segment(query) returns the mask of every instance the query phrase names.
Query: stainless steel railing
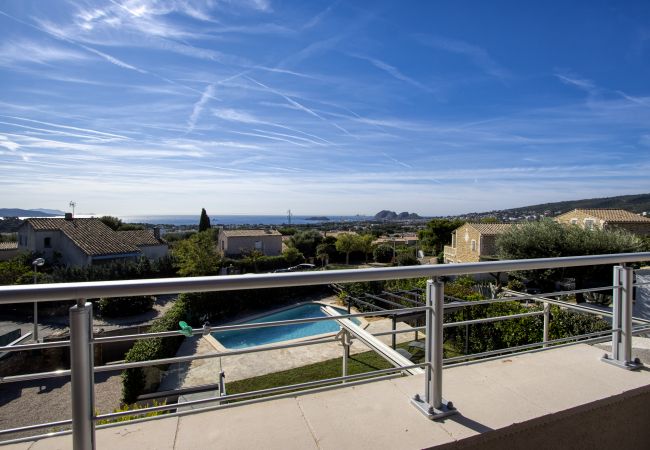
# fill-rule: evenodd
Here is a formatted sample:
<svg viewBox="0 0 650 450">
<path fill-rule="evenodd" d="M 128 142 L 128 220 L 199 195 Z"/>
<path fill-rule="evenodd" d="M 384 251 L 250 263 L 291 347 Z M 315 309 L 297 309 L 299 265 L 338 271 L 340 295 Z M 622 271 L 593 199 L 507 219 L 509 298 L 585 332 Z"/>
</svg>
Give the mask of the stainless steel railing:
<svg viewBox="0 0 650 450">
<path fill-rule="evenodd" d="M 170 411 L 182 406 L 207 404 L 204 408 L 153 417 L 147 420 L 235 406 L 226 401 L 249 399 L 236 404 L 255 402 L 260 395 L 282 396 L 295 395 L 292 391 L 298 389 L 317 390 L 332 389 L 344 382 L 346 386 L 399 375 L 407 369 L 419 367 L 426 369 L 424 394 L 414 396 L 413 403 L 429 417 L 438 418 L 455 412 L 453 405 L 442 398 L 442 368 L 444 363 L 460 363 L 469 359 L 494 357 L 507 352 L 542 350 L 552 345 L 566 345 L 571 341 L 593 342 L 611 334 L 613 346 L 612 357 L 604 359 L 628 370 L 638 367 L 631 354 L 631 338 L 634 333 L 650 332 L 650 321 L 635 319 L 631 314 L 633 288 L 632 269 L 623 264 L 650 260 L 650 253 L 625 254 L 425 266 L 278 274 L 266 274 L 207 277 L 15 286 L 0 286 L 0 305 L 38 301 L 77 300 L 77 304 L 70 309 L 70 341 L 29 344 L 0 347 L 1 352 L 23 351 L 69 346 L 71 356 L 71 369 L 67 370 L 13 376 L 0 379 L 2 383 L 66 376 L 72 377 L 72 419 L 0 431 L 0 435 L 46 428 L 72 425 L 74 449 L 94 448 L 95 425 L 97 421 L 161 411 Z M 97 338 L 92 337 L 92 305 L 84 300 L 90 298 L 267 288 L 395 279 L 427 277 L 426 305 L 387 311 L 378 311 L 329 317 L 234 325 L 192 329 L 191 335 L 220 331 L 236 330 L 332 320 L 363 316 L 383 316 L 401 312 L 423 312 L 426 318 L 426 326 L 379 333 L 375 336 L 418 331 L 425 331 L 425 362 L 411 366 L 380 370 L 351 376 L 345 372 L 339 377 L 239 394 L 232 394 L 217 398 L 222 404 L 208 406 L 215 398 L 145 408 L 134 411 L 95 415 L 93 383 L 95 373 L 242 354 L 334 342 L 332 338 L 204 354 L 93 367 L 93 344 L 175 336 L 180 335 L 177 331 Z M 614 268 L 614 283 L 606 287 L 501 298 L 474 302 L 455 302 L 443 304 L 444 285 L 440 276 L 595 265 L 622 264 Z M 542 342 L 458 357 L 443 359 L 442 333 L 444 328 L 533 316 L 544 315 L 544 338 Z M 613 318 L 611 330 L 555 340 L 548 340 L 549 304 L 558 305 L 584 313 L 609 316 Z M 505 301 L 536 301 L 546 305 L 542 311 L 448 323 L 442 323 L 445 309 L 496 303 Z M 573 293 L 606 291 L 614 293 L 614 310 L 610 313 L 583 305 L 574 305 L 552 298 Z M 36 439 L 31 437 L 6 442 Z M 71 431 L 61 431 L 54 434 L 63 434 Z"/>
</svg>

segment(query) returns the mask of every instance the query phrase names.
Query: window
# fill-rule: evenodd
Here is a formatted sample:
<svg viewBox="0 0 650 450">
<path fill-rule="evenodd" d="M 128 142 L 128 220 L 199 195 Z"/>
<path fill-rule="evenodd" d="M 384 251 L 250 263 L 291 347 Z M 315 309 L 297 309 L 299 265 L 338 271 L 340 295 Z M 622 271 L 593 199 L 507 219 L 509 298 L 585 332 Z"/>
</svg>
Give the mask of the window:
<svg viewBox="0 0 650 450">
<path fill-rule="evenodd" d="M 263 250 L 263 245 L 262 241 L 255 241 L 254 246 L 255 250 Z"/>
<path fill-rule="evenodd" d="M 578 219 L 576 218 L 572 218 L 574 219 L 570 219 L 572 220 L 570 221 L 572 225 L 577 225 L 578 223 Z"/>
<path fill-rule="evenodd" d="M 472 252 L 476 252 L 476 240 L 471 240 L 471 250 Z"/>
<path fill-rule="evenodd" d="M 590 230 L 592 230 L 594 227 L 594 220 L 590 219 L 585 219 L 584 223 L 585 225 L 585 229 Z"/>
<path fill-rule="evenodd" d="M 51 248 L 51 238 L 49 237 L 45 237 L 44 240 L 44 247 L 47 248 Z"/>
</svg>

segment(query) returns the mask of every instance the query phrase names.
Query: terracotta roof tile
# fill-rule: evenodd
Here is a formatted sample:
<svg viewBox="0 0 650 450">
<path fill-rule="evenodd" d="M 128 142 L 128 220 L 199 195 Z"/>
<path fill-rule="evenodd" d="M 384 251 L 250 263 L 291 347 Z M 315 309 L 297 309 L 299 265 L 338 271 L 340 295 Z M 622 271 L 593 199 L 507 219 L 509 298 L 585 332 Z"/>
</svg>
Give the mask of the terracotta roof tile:
<svg viewBox="0 0 650 450">
<path fill-rule="evenodd" d="M 123 241 L 118 234 L 98 219 L 92 218 L 81 218 L 72 220 L 68 220 L 60 218 L 31 218 L 24 221 L 29 224 L 36 230 L 45 230 L 60 231 L 66 235 L 76 245 L 87 254 L 91 256 L 131 253 L 140 253 L 138 247 Z"/>
<path fill-rule="evenodd" d="M 127 231 L 118 231 L 117 233 L 122 241 L 132 245 L 139 246 L 152 246 L 166 244 L 165 240 L 157 239 L 154 235 L 152 230 L 129 230 Z"/>
<path fill-rule="evenodd" d="M 495 235 L 503 233 L 511 229 L 514 224 L 492 223 L 468 223 L 468 225 L 475 229 L 483 235 Z"/>
<path fill-rule="evenodd" d="M 13 250 L 18 248 L 18 242 L 0 242 L 0 250 Z"/>
<path fill-rule="evenodd" d="M 605 221 L 609 223 L 645 223 L 650 224 L 650 219 L 622 209 L 576 209 L 573 211 L 578 211 L 585 214 Z"/>
</svg>

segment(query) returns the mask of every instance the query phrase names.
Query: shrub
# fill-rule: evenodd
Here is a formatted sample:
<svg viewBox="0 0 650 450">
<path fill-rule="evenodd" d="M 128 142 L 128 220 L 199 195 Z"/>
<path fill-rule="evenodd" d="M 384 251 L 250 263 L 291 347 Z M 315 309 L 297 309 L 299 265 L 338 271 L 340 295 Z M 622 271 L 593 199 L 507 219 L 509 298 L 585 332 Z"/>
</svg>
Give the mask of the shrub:
<svg viewBox="0 0 650 450">
<path fill-rule="evenodd" d="M 103 317 L 112 317 L 127 316 L 139 314 L 152 310 L 156 298 L 152 296 L 136 296 L 134 297 L 103 298 L 96 302 L 95 306 L 98 314 Z"/>
<path fill-rule="evenodd" d="M 381 263 L 386 263 L 391 262 L 393 255 L 393 250 L 392 246 L 385 244 L 380 244 L 374 249 L 373 253 L 373 257 L 376 262 Z"/>
<path fill-rule="evenodd" d="M 174 356 L 183 340 L 183 336 L 179 334 L 179 336 L 138 340 L 125 355 L 125 362 L 146 361 Z M 173 306 L 161 317 L 155 320 L 148 331 L 155 332 L 179 330 L 178 322 L 187 319 L 190 294 L 180 294 Z M 123 387 L 122 394 L 122 402 L 126 404 L 133 403 L 142 392 L 145 386 L 145 375 L 142 368 L 132 368 L 122 372 Z"/>
<path fill-rule="evenodd" d="M 151 411 L 138 414 L 137 411 L 145 407 L 135 404 L 133 405 L 124 405 L 119 408 L 113 410 L 114 413 L 130 411 L 134 411 L 134 414 L 131 414 L 110 419 L 103 419 L 96 421 L 97 425 L 129 421 L 132 420 L 147 417 L 159 416 L 167 413 L 169 411 Z M 153 400 L 151 405 L 147 405 L 153 407 L 166 405 L 166 401 L 160 402 L 156 400 Z M 99 415 L 98 410 L 95 415 Z"/>
</svg>

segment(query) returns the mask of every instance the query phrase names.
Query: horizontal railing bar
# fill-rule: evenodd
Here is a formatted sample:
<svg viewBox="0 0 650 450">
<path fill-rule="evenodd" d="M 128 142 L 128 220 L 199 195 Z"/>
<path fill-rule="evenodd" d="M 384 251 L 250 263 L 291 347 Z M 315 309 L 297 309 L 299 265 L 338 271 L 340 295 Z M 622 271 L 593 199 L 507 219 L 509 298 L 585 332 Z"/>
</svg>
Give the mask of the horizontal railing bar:
<svg viewBox="0 0 650 450">
<path fill-rule="evenodd" d="M 644 282 L 638 283 L 640 282 L 636 282 L 632 284 L 634 285 L 632 286 L 641 286 L 650 285 L 650 282 Z"/>
<path fill-rule="evenodd" d="M 620 289 L 622 286 L 616 286 L 613 285 L 609 286 L 602 286 L 591 288 L 577 289 L 573 290 L 561 291 L 557 291 L 548 293 L 530 294 L 526 294 L 510 297 L 513 301 L 528 300 L 534 300 L 538 297 L 542 298 L 552 296 L 562 296 L 579 293 L 585 293 L 605 291 L 609 291 L 615 289 Z M 517 293 L 517 291 L 513 291 L 505 288 L 504 292 L 508 292 Z"/>
<path fill-rule="evenodd" d="M 416 331 L 420 332 L 424 332 L 426 328 L 425 326 L 420 326 L 422 327 L 414 327 L 407 329 L 403 329 L 399 330 L 379 332 L 375 333 L 371 333 L 374 337 L 380 336 L 396 334 L 405 333 L 412 333 Z"/>
<path fill-rule="evenodd" d="M 543 347 L 539 344 L 540 348 L 536 348 L 520 351 L 509 353 L 508 357 L 511 356 L 534 353 L 560 348 L 569 346 L 576 345 L 576 342 L 567 342 L 551 346 Z M 449 364 L 444 366 L 445 369 L 459 366 L 476 364 L 478 363 L 495 360 L 504 357 L 502 356 L 508 352 L 504 349 L 503 353 L 494 356 L 472 360 Z M 576 341 L 582 344 L 593 344 L 611 341 L 611 336 L 603 336 L 601 337 L 595 337 Z"/>
<path fill-rule="evenodd" d="M 563 338 L 539 342 L 512 347 L 505 349 L 501 349 L 483 352 L 474 354 L 458 356 L 444 359 L 442 363 L 447 362 L 461 361 L 469 359 L 480 358 L 483 356 L 487 356 L 515 352 L 519 350 L 534 348 L 539 346 L 570 341 L 579 340 L 582 338 L 595 337 L 610 335 L 615 331 L 619 331 L 621 329 L 608 329 L 608 330 Z"/>
<path fill-rule="evenodd" d="M 0 441 L 0 445 L 4 446 L 7 445 L 22 443 L 27 442 L 36 441 L 47 438 L 68 435 L 72 433 L 72 429 L 62 430 L 64 431 L 52 432 L 43 434 L 12 439 L 7 440 L 3 441 Z"/>
<path fill-rule="evenodd" d="M 391 301 L 375 295 L 369 294 L 366 293 L 365 296 L 372 299 L 377 300 L 389 305 L 398 307 L 402 310 L 407 305 L 403 305 L 396 302 Z"/>
<path fill-rule="evenodd" d="M 396 367 L 357 374 L 330 378 L 295 384 L 275 387 L 253 391 L 236 394 L 231 394 L 212 398 L 192 400 L 187 402 L 179 402 L 171 404 L 149 407 L 136 410 L 127 411 L 112 413 L 96 416 L 94 420 L 100 420 L 111 419 L 129 415 L 136 415 L 145 414 L 151 412 L 162 411 L 217 401 L 223 402 L 281 392 L 291 391 L 300 389 L 325 385 L 350 380 L 354 380 L 403 371 L 416 368 L 420 368 L 427 365 L 427 363 L 420 363 L 402 367 Z"/>
<path fill-rule="evenodd" d="M 305 395 L 354 386 L 401 377 L 401 374 L 391 374 L 382 376 L 354 381 L 350 381 L 343 384 L 336 384 L 307 389 L 297 392 L 290 392 L 247 400 L 242 400 L 241 402 L 211 406 L 154 416 L 131 420 L 128 424 L 135 424 L 144 422 L 174 417 L 178 417 L 211 411 L 225 409 L 259 403 L 282 399 L 299 395 Z M 124 422 L 97 425 L 96 429 L 110 428 L 120 426 L 124 426 Z M 219 400 L 214 398 L 212 401 Z"/>
<path fill-rule="evenodd" d="M 217 326 L 209 328 L 210 333 L 215 332 L 221 332 L 246 329 L 264 328 L 278 326 L 334 320 L 345 318 L 390 315 L 394 313 L 424 311 L 429 307 L 423 307 L 405 308 L 398 310 L 390 310 L 391 314 L 386 314 L 387 310 L 360 313 L 344 314 L 334 317 L 329 316 L 286 320 L 279 321 Z M 146 333 L 131 335 L 115 336 L 94 338 L 93 343 L 99 344 L 109 342 L 115 342 L 144 339 L 163 337 L 175 337 L 183 334 L 179 331 L 173 331 L 150 333 Z M 204 328 L 194 328 L 190 331 L 192 335 L 199 335 L 204 333 Z"/>
<path fill-rule="evenodd" d="M 9 429 L 0 430 L 0 435 L 3 435 L 12 433 L 21 432 L 52 427 L 69 425 L 73 422 L 69 419 L 67 420 L 58 421 L 52 422 L 39 424 L 31 425 Z"/>
<path fill-rule="evenodd" d="M 62 347 L 69 347 L 70 341 L 66 340 L 67 341 L 57 341 L 40 343 L 26 344 L 7 346 L 0 347 L 0 352 L 7 352 L 22 351 L 42 349 Z"/>
<path fill-rule="evenodd" d="M 68 368 L 64 370 L 59 370 L 47 372 L 40 372 L 21 375 L 15 375 L 3 377 L 0 377 L 0 384 L 7 383 L 45 379 L 55 378 L 59 377 L 70 376 L 71 372 Z"/>
<path fill-rule="evenodd" d="M 387 295 L 391 297 L 410 302 L 419 306 L 423 306 L 426 304 L 423 302 L 421 302 L 417 300 L 412 299 L 387 291 L 382 291 L 382 295 Z"/>
<path fill-rule="evenodd" d="M 36 298 L 40 302 L 96 298 L 148 295 L 173 294 L 185 292 L 202 292 L 301 286 L 425 277 L 502 272 L 595 265 L 620 264 L 650 260 L 650 252 L 640 252 L 605 255 L 595 255 L 466 263 L 410 266 L 356 270 L 338 270 L 289 273 L 252 274 L 179 278 L 62 283 L 52 284 L 20 285 L 4 286 L 0 288 L 0 304 L 23 303 L 32 303 Z"/>
<path fill-rule="evenodd" d="M 526 317 L 530 316 L 534 316 L 543 315 L 545 311 L 538 311 L 501 316 L 483 318 L 463 321 L 443 323 L 443 328 L 447 328 L 468 325 L 482 323 L 487 323 L 506 320 Z"/>
<path fill-rule="evenodd" d="M 213 352 L 195 355 L 165 358 L 159 359 L 116 364 L 99 366 L 94 367 L 95 373 L 107 372 L 156 365 L 163 365 L 181 362 L 189 362 L 195 360 L 223 357 L 274 350 L 291 348 L 303 346 L 314 345 L 333 342 L 337 342 L 336 337 L 327 337 L 325 338 L 317 339 L 301 342 L 254 347 L 242 349 L 228 350 L 224 352 Z"/>
</svg>

